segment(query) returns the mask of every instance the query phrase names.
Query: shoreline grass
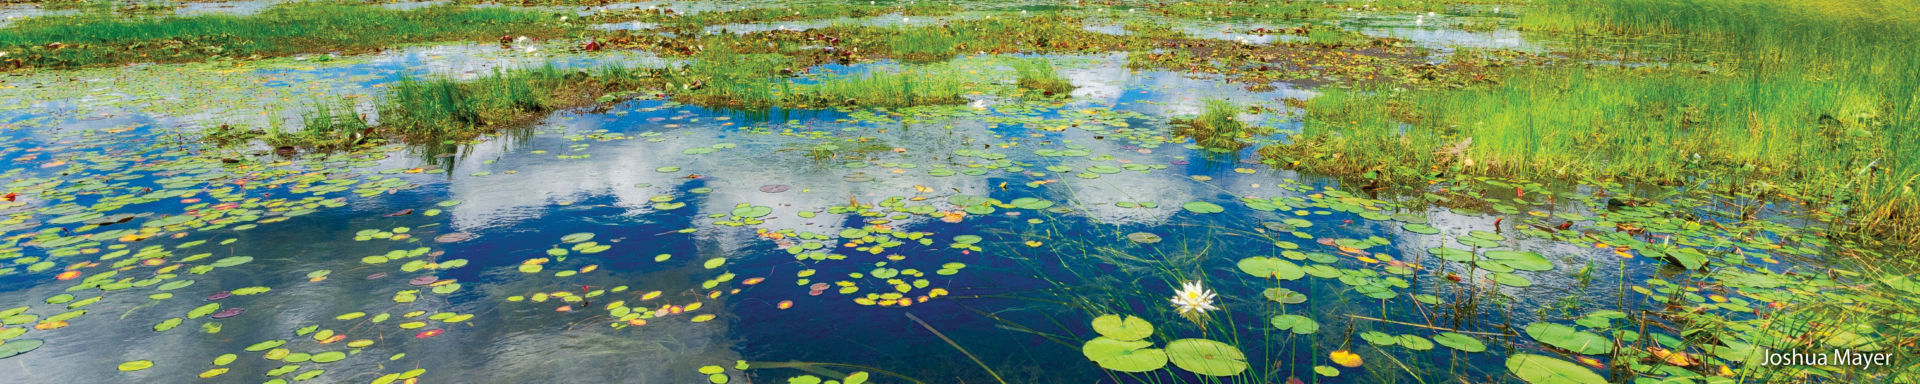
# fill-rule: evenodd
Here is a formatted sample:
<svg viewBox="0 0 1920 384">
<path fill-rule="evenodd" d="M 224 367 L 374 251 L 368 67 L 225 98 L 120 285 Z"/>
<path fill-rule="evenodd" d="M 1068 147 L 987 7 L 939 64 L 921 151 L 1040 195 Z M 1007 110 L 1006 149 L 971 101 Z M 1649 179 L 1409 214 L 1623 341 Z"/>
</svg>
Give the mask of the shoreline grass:
<svg viewBox="0 0 1920 384">
<path fill-rule="evenodd" d="M 1685 48 L 1652 53 L 1672 57 L 1666 66 L 1625 67 L 1590 65 L 1511 69 L 1502 84 L 1458 90 L 1330 90 L 1308 102 L 1305 130 L 1291 142 L 1261 149 L 1271 160 L 1333 175 L 1383 171 L 1409 178 L 1440 172 L 1531 177 L 1609 177 L 1668 184 L 1711 177 L 1726 187 L 1761 195 L 1774 190 L 1835 204 L 1867 235 L 1904 243 L 1919 242 L 1920 196 L 1914 192 L 1920 171 L 1920 60 L 1909 53 L 1920 49 L 1920 37 L 1890 32 L 1920 30 L 1920 12 L 1896 12 L 1878 0 L 1820 1 L 1822 8 L 1738 0 L 1689 0 L 1674 2 L 1631 0 L 1569 0 L 1550 3 L 1547 14 L 1527 16 L 1523 24 L 1552 24 L 1590 33 L 1687 34 Z M 1685 64 L 1696 61 L 1712 63 L 1710 72 Z"/>
<path fill-rule="evenodd" d="M 274 6 L 253 16 L 212 15 L 185 17 L 127 17 L 93 14 L 47 16 L 18 20 L 7 28 L 0 28 L 0 51 L 8 52 L 9 67 L 63 68 L 143 62 L 180 62 L 222 58 L 249 58 L 336 51 L 355 53 L 403 43 L 432 41 L 489 40 L 502 35 L 522 35 L 540 37 L 563 36 L 576 28 L 556 23 L 550 15 L 496 8 L 469 8 L 461 6 L 437 6 L 411 10 L 392 10 L 375 6 L 338 3 L 299 3 Z"/>
</svg>

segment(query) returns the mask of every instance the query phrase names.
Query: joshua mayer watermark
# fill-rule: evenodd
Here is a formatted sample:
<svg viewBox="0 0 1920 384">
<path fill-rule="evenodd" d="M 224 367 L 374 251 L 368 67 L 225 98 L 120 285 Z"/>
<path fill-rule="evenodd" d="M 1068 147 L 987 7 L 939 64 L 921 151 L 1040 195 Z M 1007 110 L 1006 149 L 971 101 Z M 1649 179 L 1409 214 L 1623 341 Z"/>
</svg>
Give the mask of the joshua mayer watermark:
<svg viewBox="0 0 1920 384">
<path fill-rule="evenodd" d="M 1765 358 L 1761 365 L 1774 366 L 1850 366 L 1864 368 L 1884 367 L 1891 363 L 1892 354 L 1883 352 L 1872 352 L 1862 353 L 1847 349 L 1833 349 L 1829 351 L 1770 350 L 1765 353 Z"/>
</svg>

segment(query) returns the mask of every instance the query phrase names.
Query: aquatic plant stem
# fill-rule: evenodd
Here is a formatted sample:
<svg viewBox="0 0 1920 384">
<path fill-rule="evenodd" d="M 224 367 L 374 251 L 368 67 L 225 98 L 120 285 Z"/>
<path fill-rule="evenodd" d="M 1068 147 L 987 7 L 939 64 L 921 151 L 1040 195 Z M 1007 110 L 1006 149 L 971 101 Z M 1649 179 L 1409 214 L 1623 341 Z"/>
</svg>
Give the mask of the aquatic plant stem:
<svg viewBox="0 0 1920 384">
<path fill-rule="evenodd" d="M 998 382 L 1002 384 L 1007 382 L 982 361 L 952 340 L 911 313 L 904 313 L 905 316 L 931 332 L 941 339 L 961 352 L 989 373 Z"/>
</svg>

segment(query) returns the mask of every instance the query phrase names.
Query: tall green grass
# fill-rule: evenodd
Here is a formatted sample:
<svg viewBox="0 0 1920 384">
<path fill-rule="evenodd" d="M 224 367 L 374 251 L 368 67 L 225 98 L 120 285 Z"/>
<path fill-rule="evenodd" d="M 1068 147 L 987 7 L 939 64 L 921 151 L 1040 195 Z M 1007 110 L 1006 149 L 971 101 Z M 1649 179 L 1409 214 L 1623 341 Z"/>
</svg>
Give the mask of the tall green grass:
<svg viewBox="0 0 1920 384">
<path fill-rule="evenodd" d="M 278 147 L 286 146 L 322 149 L 346 149 L 375 138 L 366 118 L 354 112 L 352 105 L 347 103 L 332 105 L 324 103 L 316 103 L 313 110 L 303 114 L 303 126 L 297 131 L 286 131 L 277 126 L 269 128 L 265 133 L 263 139 L 268 145 Z"/>
<path fill-rule="evenodd" d="M 1203 109 L 1201 114 L 1191 119 L 1174 119 L 1172 123 L 1176 134 L 1192 138 L 1200 146 L 1219 151 L 1236 151 L 1249 145 L 1240 139 L 1266 131 L 1257 126 L 1249 126 L 1239 121 L 1237 117 L 1243 108 L 1231 101 L 1220 99 L 1208 99 L 1203 101 Z"/>
<path fill-rule="evenodd" d="M 1665 43 L 1644 45 L 1635 56 L 1669 58 L 1642 68 L 1584 65 L 1510 71 L 1501 85 L 1456 91 L 1329 91 L 1309 102 L 1306 129 L 1292 144 L 1269 148 L 1262 153 L 1334 173 L 1398 168 L 1403 175 L 1442 170 L 1526 176 L 1597 176 L 1666 182 L 1705 177 L 1749 192 L 1786 191 L 1849 207 L 1853 220 L 1871 232 L 1911 241 L 1920 240 L 1920 232 L 1907 229 L 1920 222 L 1920 196 L 1914 192 L 1920 172 L 1920 58 L 1920 15 L 1910 2 L 1864 0 L 1785 3 L 1742 0 L 1554 0 L 1522 19 L 1527 28 L 1587 34 L 1624 34 Z"/>
<path fill-rule="evenodd" d="M 643 83 L 652 83 L 651 74 L 620 68 L 603 68 L 596 73 L 563 70 L 550 66 L 513 70 L 496 70 L 493 74 L 464 82 L 444 78 L 431 80 L 408 78 L 391 87 L 380 109 L 380 134 L 419 138 L 466 138 L 508 127 L 555 109 L 587 103 L 610 90 L 632 89 Z"/>
<path fill-rule="evenodd" d="M 24 66 L 57 68 L 138 62 L 176 62 L 220 58 L 246 58 L 256 56 L 279 56 L 305 52 L 362 51 L 390 45 L 430 41 L 486 40 L 503 35 L 560 36 L 574 30 L 548 15 L 497 8 L 476 9 L 459 6 L 440 6 L 411 10 L 392 10 L 375 6 L 325 2 L 278 5 L 251 16 L 212 15 L 185 17 L 126 17 L 107 14 L 88 14 L 38 17 L 14 21 L 8 28 L 0 28 L 0 51 L 9 52 L 8 58 L 21 60 Z"/>
<path fill-rule="evenodd" d="M 1008 64 L 1015 71 L 1017 78 L 1017 83 L 1020 87 L 1041 92 L 1046 96 L 1065 95 L 1072 91 L 1075 87 L 1068 80 L 1061 76 L 1051 62 L 1044 59 L 1015 59 Z"/>
<path fill-rule="evenodd" d="M 966 102 L 965 94 L 976 87 L 961 70 L 949 64 L 936 64 L 921 66 L 909 66 L 889 71 L 873 71 L 861 75 L 831 78 L 808 84 L 795 84 L 782 98 L 783 104 L 790 106 L 839 106 L 902 107 L 919 105 L 954 104 Z"/>
</svg>

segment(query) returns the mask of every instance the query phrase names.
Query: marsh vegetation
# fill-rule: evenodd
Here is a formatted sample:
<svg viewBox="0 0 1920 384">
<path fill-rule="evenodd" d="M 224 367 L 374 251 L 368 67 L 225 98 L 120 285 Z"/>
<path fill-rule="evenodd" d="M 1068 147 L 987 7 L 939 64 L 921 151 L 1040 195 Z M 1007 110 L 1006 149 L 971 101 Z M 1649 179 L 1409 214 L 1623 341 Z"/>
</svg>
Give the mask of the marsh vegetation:
<svg viewBox="0 0 1920 384">
<path fill-rule="evenodd" d="M 622 2 L 533 0 L 432 3 L 291 2 L 169 3 L 44 2 L 10 6 L 0 36 L 0 188 L 0 382 L 335 381 L 339 382 L 1236 383 L 1905 383 L 1920 378 L 1920 251 L 1920 109 L 1920 8 L 1898 0 L 1533 0 L 1096 3 L 1074 2 Z M 1838 349 L 1886 357 L 1886 365 L 1766 365 L 1769 351 Z"/>
</svg>

